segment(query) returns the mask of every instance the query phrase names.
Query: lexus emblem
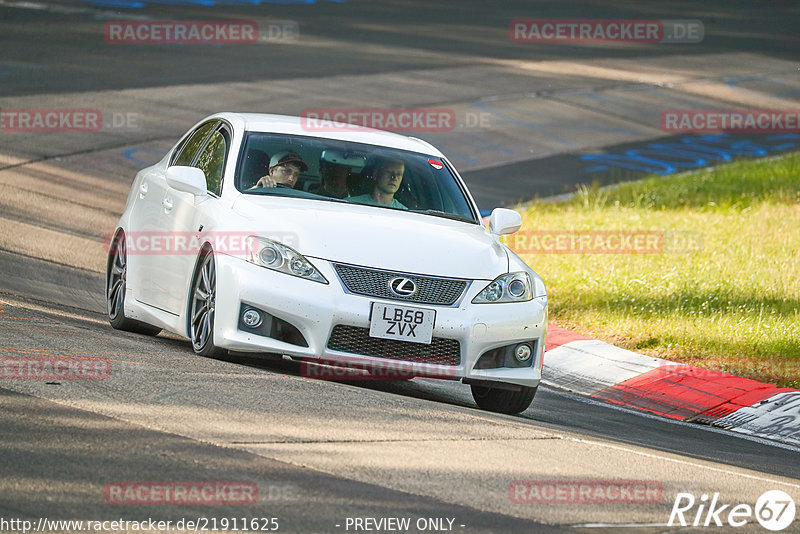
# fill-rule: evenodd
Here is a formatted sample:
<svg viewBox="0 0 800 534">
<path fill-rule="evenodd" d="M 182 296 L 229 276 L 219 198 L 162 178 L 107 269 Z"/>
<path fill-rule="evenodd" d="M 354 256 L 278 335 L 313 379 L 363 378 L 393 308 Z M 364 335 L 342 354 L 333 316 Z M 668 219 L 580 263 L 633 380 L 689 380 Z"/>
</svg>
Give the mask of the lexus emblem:
<svg viewBox="0 0 800 534">
<path fill-rule="evenodd" d="M 398 277 L 390 280 L 388 284 L 390 291 L 395 295 L 401 297 L 409 297 L 413 295 L 417 292 L 417 286 L 410 278 Z"/>
</svg>

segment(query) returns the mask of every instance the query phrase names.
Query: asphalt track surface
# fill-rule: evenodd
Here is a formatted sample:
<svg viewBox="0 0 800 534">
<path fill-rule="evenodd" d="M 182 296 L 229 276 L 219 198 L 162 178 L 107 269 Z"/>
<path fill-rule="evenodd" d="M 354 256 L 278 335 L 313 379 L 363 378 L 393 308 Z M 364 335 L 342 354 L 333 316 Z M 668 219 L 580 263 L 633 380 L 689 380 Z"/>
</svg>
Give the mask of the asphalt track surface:
<svg viewBox="0 0 800 534">
<path fill-rule="evenodd" d="M 303 378 L 296 363 L 236 354 L 222 361 L 196 357 L 187 341 L 163 334 L 153 338 L 113 331 L 103 318 L 103 233 L 113 230 L 135 170 L 160 157 L 181 133 L 206 114 L 223 109 L 296 113 L 310 107 L 450 107 L 463 122 L 453 132 L 419 133 L 452 156 L 482 205 L 487 208 L 521 198 L 566 191 L 597 176 L 586 172 L 581 155 L 617 152 L 671 139 L 658 128 L 658 110 L 673 107 L 797 108 L 798 6 L 725 1 L 697 8 L 691 3 L 521 3 L 320 2 L 308 5 L 180 5 L 161 3 L 120 10 L 86 2 L 0 2 L 0 108 L 94 107 L 105 114 L 133 114 L 134 122 L 93 133 L 0 133 L 0 351 L 4 357 L 51 355 L 112 360 L 112 375 L 103 381 L 3 381 L 0 391 L 0 518 L 63 519 L 279 517 L 282 532 L 344 532 L 347 517 L 451 518 L 460 532 L 619 531 L 663 532 L 677 492 L 720 493 L 721 502 L 752 503 L 766 490 L 783 489 L 800 502 L 800 464 L 795 448 L 633 413 L 542 386 L 532 407 L 518 418 L 479 412 L 464 385 L 438 381 L 338 383 Z M 508 22 L 516 18 L 700 19 L 706 28 L 703 43 L 679 45 L 521 45 L 508 41 Z M 106 20 L 135 19 L 245 19 L 298 22 L 300 39 L 249 46 L 109 45 L 101 37 Z M 249 481 L 259 485 L 258 506 L 115 506 L 103 502 L 103 486 L 118 481 Z M 513 480 L 656 480 L 665 490 L 661 502 L 645 504 L 517 504 L 507 494 Z M 485 112 L 489 125 L 474 129 L 465 122 Z M 607 172 L 600 181 L 627 178 L 623 172 Z M 744 136 L 764 146 L 777 141 Z M 739 531 L 764 531 L 754 522 Z"/>
</svg>

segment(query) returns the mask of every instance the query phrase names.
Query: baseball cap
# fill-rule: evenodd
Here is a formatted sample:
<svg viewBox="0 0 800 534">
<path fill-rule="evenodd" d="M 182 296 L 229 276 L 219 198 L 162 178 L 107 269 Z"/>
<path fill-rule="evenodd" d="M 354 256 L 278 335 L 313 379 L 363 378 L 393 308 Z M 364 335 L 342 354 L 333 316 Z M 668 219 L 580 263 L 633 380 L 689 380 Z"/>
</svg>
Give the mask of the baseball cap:
<svg viewBox="0 0 800 534">
<path fill-rule="evenodd" d="M 270 169 L 276 166 L 292 162 L 299 163 L 302 172 L 308 170 L 308 166 L 298 154 L 290 151 L 282 151 L 273 155 L 269 165 Z"/>
</svg>

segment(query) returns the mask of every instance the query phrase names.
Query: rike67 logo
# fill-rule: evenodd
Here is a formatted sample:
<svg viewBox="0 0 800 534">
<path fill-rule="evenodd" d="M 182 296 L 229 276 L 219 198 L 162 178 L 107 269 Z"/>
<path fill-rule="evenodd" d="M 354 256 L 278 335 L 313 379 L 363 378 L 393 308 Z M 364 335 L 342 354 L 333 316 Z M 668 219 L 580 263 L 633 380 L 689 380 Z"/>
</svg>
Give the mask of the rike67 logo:
<svg viewBox="0 0 800 534">
<path fill-rule="evenodd" d="M 762 494 L 757 500 L 754 507 L 748 504 L 720 504 L 719 499 L 719 493 L 714 493 L 709 500 L 709 495 L 703 494 L 698 500 L 692 493 L 678 493 L 670 515 L 668 526 L 720 526 L 741 527 L 747 524 L 755 518 L 762 527 L 771 531 L 780 531 L 785 529 L 791 524 L 795 517 L 796 511 L 795 503 L 791 496 L 781 490 L 771 490 Z"/>
</svg>

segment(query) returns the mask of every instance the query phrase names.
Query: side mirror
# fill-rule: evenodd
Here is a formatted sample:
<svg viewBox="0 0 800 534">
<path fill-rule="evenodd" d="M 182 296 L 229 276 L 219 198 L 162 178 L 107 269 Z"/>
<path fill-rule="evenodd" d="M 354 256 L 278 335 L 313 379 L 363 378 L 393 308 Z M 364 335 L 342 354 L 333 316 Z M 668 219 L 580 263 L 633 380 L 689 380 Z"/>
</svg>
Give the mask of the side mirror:
<svg viewBox="0 0 800 534">
<path fill-rule="evenodd" d="M 513 210 L 502 208 L 495 208 L 491 214 L 489 224 L 489 231 L 495 235 L 499 235 L 512 234 L 520 229 L 522 222 L 521 214 Z"/>
<path fill-rule="evenodd" d="M 205 196 L 207 193 L 206 179 L 203 171 L 199 168 L 187 166 L 170 166 L 166 172 L 166 181 L 169 186 L 179 191 L 190 193 L 196 196 Z"/>
</svg>

